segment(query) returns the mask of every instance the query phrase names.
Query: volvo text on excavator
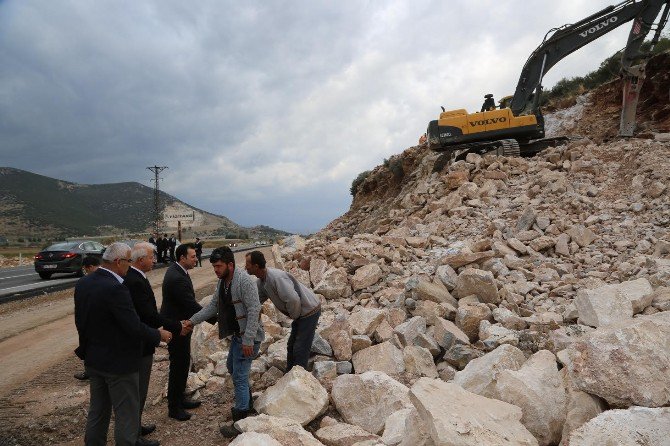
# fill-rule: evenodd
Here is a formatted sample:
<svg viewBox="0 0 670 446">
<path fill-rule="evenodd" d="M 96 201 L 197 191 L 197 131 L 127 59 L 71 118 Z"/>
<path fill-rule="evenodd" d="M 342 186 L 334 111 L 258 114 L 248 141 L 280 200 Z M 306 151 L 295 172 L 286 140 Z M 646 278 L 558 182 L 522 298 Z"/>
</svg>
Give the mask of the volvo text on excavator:
<svg viewBox="0 0 670 446">
<path fill-rule="evenodd" d="M 490 93 L 485 96 L 486 100 L 479 113 L 469 113 L 464 109 L 443 111 L 438 119 L 430 122 L 427 131 L 428 146 L 433 150 L 447 152 L 452 157 L 460 157 L 470 152 L 483 153 L 494 151 L 503 155 L 531 154 L 558 143 L 564 142 L 567 138 L 545 138 L 544 121 L 540 107 L 543 75 L 558 62 L 570 54 L 623 24 L 634 20 L 622 58 L 623 102 L 619 134 L 623 136 L 632 136 L 635 128 L 635 115 L 639 94 L 644 78 L 645 65 L 667 22 L 670 9 L 670 0 L 627 0 L 599 11 L 578 22 L 550 30 L 540 45 L 534 50 L 523 67 L 514 95 L 502 99 L 497 109 Z M 648 54 L 641 51 L 642 42 L 653 28 L 655 31 Z"/>
</svg>

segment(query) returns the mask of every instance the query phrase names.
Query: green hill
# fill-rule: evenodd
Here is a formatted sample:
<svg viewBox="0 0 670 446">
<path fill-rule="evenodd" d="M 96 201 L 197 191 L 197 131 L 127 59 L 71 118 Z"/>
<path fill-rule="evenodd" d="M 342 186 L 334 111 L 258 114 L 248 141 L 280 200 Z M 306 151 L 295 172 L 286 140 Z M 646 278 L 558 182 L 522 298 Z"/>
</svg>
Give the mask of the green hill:
<svg viewBox="0 0 670 446">
<path fill-rule="evenodd" d="M 153 216 L 153 189 L 136 182 L 91 185 L 72 183 L 13 168 L 0 167 L 0 228 L 0 236 L 41 237 L 91 236 L 123 232 L 145 232 L 151 228 Z M 243 233 L 256 234 L 255 228 L 244 228 L 225 217 L 209 213 L 193 207 L 166 193 L 161 193 L 161 203 L 163 210 L 167 206 L 187 207 L 201 214 L 202 228 L 193 227 L 193 231 L 225 233 Z M 271 234 L 280 234 L 285 232 L 268 228 Z"/>
</svg>

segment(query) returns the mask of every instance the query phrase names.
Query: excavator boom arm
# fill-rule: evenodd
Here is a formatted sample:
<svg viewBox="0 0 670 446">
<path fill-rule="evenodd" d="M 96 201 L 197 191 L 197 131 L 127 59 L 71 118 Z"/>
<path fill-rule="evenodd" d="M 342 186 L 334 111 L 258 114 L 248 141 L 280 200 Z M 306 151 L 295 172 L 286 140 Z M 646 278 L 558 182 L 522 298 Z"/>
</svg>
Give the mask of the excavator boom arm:
<svg viewBox="0 0 670 446">
<path fill-rule="evenodd" d="M 541 84 L 544 74 L 558 62 L 575 51 L 629 21 L 635 19 L 624 55 L 624 69 L 630 66 L 633 60 L 640 56 L 639 49 L 644 39 L 649 32 L 658 14 L 665 4 L 664 14 L 666 21 L 668 7 L 670 0 L 628 0 L 616 5 L 610 6 L 572 25 L 566 25 L 558 29 L 537 48 L 531 55 L 523 67 L 515 92 L 510 104 L 511 111 L 516 116 L 520 114 L 525 110 L 529 110 L 533 113 L 537 112 L 541 90 Z"/>
</svg>

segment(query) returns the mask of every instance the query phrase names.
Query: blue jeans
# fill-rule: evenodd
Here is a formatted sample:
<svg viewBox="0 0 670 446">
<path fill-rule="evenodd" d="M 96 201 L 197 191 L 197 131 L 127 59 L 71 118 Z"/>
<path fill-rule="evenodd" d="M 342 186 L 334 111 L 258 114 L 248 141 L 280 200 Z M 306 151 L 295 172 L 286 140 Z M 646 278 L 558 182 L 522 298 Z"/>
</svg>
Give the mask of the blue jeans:
<svg viewBox="0 0 670 446">
<path fill-rule="evenodd" d="M 293 366 L 297 365 L 307 370 L 312 345 L 321 312 L 319 310 L 314 314 L 303 318 L 299 318 L 293 321 L 291 325 L 291 332 L 288 340 L 287 349 L 287 363 L 286 372 L 290 371 Z"/>
<path fill-rule="evenodd" d="M 251 409 L 250 405 L 249 376 L 251 365 L 253 360 L 258 354 L 260 346 L 260 342 L 254 342 L 254 355 L 248 358 L 243 355 L 242 350 L 242 338 L 234 334 L 231 341 L 227 362 L 227 368 L 232 377 L 234 386 L 235 400 L 234 408 L 238 410 L 247 410 Z"/>
</svg>

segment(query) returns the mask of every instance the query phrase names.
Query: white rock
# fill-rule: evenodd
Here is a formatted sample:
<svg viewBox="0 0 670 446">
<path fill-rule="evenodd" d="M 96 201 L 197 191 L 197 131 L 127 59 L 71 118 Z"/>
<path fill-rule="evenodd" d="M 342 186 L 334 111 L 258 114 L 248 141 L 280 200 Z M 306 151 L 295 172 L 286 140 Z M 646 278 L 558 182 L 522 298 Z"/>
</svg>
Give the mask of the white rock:
<svg viewBox="0 0 670 446">
<path fill-rule="evenodd" d="M 295 366 L 274 385 L 266 390 L 254 403 L 256 412 L 274 416 L 281 416 L 293 419 L 304 426 L 326 411 L 328 406 L 329 400 L 327 391 L 314 376 L 299 366 Z"/>
<path fill-rule="evenodd" d="M 323 295 L 327 299 L 336 299 L 345 298 L 351 296 L 352 291 L 348 281 L 346 270 L 343 268 L 335 268 L 331 267 L 324 273 L 321 281 L 315 286 L 314 291 L 319 294 Z"/>
<path fill-rule="evenodd" d="M 242 432 L 251 432 L 266 433 L 278 441 L 284 446 L 288 445 L 303 446 L 324 446 L 321 442 L 317 440 L 297 422 L 291 419 L 283 417 L 275 417 L 262 414 L 254 417 L 249 417 L 236 422 L 235 427 Z"/>
<path fill-rule="evenodd" d="M 661 312 L 653 315 L 638 317 L 627 322 L 600 328 L 585 335 L 568 347 L 569 360 L 568 369 L 571 380 L 577 388 L 585 392 L 599 396 L 615 407 L 629 407 L 633 405 L 655 407 L 670 404 L 670 334 L 670 312 Z"/>
<path fill-rule="evenodd" d="M 385 312 L 382 310 L 370 308 L 364 308 L 359 311 L 354 312 L 349 316 L 348 321 L 349 325 L 350 325 L 354 335 L 372 335 L 377 327 L 385 318 Z"/>
<path fill-rule="evenodd" d="M 355 373 L 359 374 L 371 371 L 380 371 L 392 376 L 396 376 L 405 371 L 405 368 L 402 351 L 387 341 L 356 352 L 352 357 L 352 361 Z"/>
<path fill-rule="evenodd" d="M 366 440 L 379 440 L 379 436 L 371 434 L 357 426 L 343 423 L 332 424 L 321 428 L 316 431 L 315 436 L 327 446 L 354 446 Z"/>
<path fill-rule="evenodd" d="M 477 295 L 481 302 L 488 303 L 492 303 L 496 304 L 500 302 L 500 297 L 493 274 L 489 271 L 486 271 L 473 268 L 467 268 L 458 276 L 454 293 L 459 299 L 471 295 Z"/>
<path fill-rule="evenodd" d="M 650 304 L 653 299 L 653 290 L 648 280 L 644 278 L 634 280 L 617 284 L 606 285 L 595 289 L 578 291 L 574 302 L 577 308 L 580 323 L 596 327 L 624 321 L 631 318 L 636 313 L 641 311 Z"/>
<path fill-rule="evenodd" d="M 387 417 L 399 410 L 412 407 L 409 398 L 409 389 L 383 372 L 370 371 L 357 375 L 341 375 L 333 381 L 331 396 L 337 410 L 348 423 L 357 425 L 371 433 L 378 434 L 382 432 Z"/>
<path fill-rule="evenodd" d="M 413 407 L 399 410 L 389 415 L 385 422 L 382 438 L 383 444 L 390 446 L 395 446 L 401 443 L 406 433 L 406 420 L 414 408 Z"/>
<path fill-rule="evenodd" d="M 500 401 L 487 398 L 468 392 L 457 385 L 427 378 L 420 378 L 410 389 L 410 399 L 416 408 L 435 445 L 451 445 L 468 446 L 491 445 L 524 446 L 538 445 L 537 441 L 532 435 L 520 422 L 523 413 L 519 407 Z"/>
<path fill-rule="evenodd" d="M 526 360 L 523 352 L 516 347 L 509 345 L 502 345 L 491 352 L 479 358 L 474 359 L 467 364 L 465 368 L 461 371 L 456 372 L 454 382 L 462 387 L 466 390 L 488 398 L 500 399 L 496 389 L 496 385 L 499 373 L 504 370 L 519 370 Z"/>
<path fill-rule="evenodd" d="M 555 356 L 547 350 L 541 350 L 530 357 L 518 371 L 504 370 L 499 373 L 496 389 L 500 399 L 521 407 L 523 414 L 521 421 L 526 428 L 534 435 L 540 445 L 550 445 L 558 443 L 561 438 L 562 430 L 567 414 L 567 394 L 557 367 Z"/>
<path fill-rule="evenodd" d="M 371 263 L 357 269 L 355 273 L 351 278 L 351 284 L 354 292 L 368 287 L 378 282 L 382 277 L 382 273 L 381 269 L 377 263 Z"/>
<path fill-rule="evenodd" d="M 627 410 L 608 410 L 594 418 L 572 433 L 569 440 L 569 446 L 615 446 L 666 445 L 670 444 L 670 408 L 655 408 L 633 407 Z"/>
<path fill-rule="evenodd" d="M 257 446 L 261 445 L 266 446 L 282 446 L 282 444 L 277 441 L 267 434 L 263 433 L 251 432 L 246 432 L 236 437 L 229 445 L 232 446 Z"/>
<path fill-rule="evenodd" d="M 431 378 L 437 378 L 438 374 L 437 369 L 433 361 L 433 356 L 429 350 L 425 348 L 417 346 L 406 346 L 403 350 L 403 358 L 405 365 L 405 372 L 416 377 L 425 376 Z"/>
</svg>

